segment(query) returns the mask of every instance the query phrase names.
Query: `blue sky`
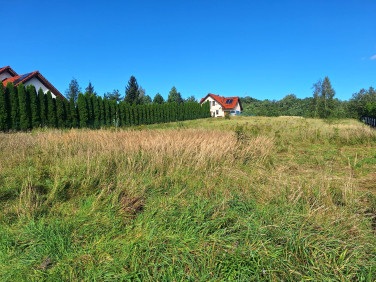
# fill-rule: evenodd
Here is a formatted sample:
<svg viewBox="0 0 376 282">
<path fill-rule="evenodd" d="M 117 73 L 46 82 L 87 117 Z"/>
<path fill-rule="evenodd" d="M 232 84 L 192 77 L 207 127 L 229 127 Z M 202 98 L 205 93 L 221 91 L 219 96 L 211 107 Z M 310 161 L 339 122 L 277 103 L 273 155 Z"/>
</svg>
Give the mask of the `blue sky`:
<svg viewBox="0 0 376 282">
<path fill-rule="evenodd" d="M 77 79 L 81 87 L 85 89 L 90 79 L 99 95 L 117 88 L 123 93 L 129 77 L 134 74 L 140 84 L 152 98 L 158 92 L 167 97 L 169 89 L 175 85 L 185 98 L 193 94 L 198 99 L 209 92 L 226 96 L 249 96 L 261 99 L 280 99 L 291 92 L 302 98 L 312 95 L 312 84 L 327 75 L 331 79 L 337 98 L 348 99 L 361 88 L 376 87 L 376 0 L 359 0 L 323 1 L 319 0 L 279 1 L 221 1 L 18 1 L 12 4 L 11 11 L 2 9 L 1 16 L 3 23 L 0 64 L 4 66 L 10 65 L 18 74 L 38 70 L 64 94 L 72 77 Z"/>
</svg>

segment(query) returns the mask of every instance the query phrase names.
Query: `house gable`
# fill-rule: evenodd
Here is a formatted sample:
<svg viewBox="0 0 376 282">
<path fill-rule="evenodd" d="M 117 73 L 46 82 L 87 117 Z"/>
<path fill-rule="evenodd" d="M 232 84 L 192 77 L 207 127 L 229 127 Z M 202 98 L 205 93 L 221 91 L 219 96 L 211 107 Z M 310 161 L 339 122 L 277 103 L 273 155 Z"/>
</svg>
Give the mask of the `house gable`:
<svg viewBox="0 0 376 282">
<path fill-rule="evenodd" d="M 2 79 L 3 86 L 5 87 L 9 82 L 14 84 L 16 86 L 21 82 L 26 86 L 31 84 L 35 86 L 37 92 L 39 88 L 42 88 L 43 92 L 46 93 L 49 91 L 51 91 L 53 98 L 59 97 L 62 99 L 66 99 L 48 80 L 37 71 L 32 72 L 21 75 L 17 75 L 10 67 L 7 67 L 0 69 L 0 75 L 2 74 L 1 71 L 2 69 L 5 74 L 9 69 L 13 71 L 8 73 L 12 74 L 16 74 L 12 76 L 8 76 Z"/>
<path fill-rule="evenodd" d="M 0 68 L 0 81 L 2 81 L 9 78 L 16 76 L 18 76 L 18 75 L 14 70 L 9 67 L 11 66 L 5 66 L 7 67 Z"/>
</svg>

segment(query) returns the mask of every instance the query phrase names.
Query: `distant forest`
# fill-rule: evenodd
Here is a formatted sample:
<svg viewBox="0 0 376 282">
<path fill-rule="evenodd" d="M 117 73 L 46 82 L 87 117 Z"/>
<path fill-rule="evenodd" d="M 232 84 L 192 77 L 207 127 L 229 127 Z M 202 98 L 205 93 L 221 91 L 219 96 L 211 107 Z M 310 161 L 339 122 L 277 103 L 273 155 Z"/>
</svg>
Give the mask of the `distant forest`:
<svg viewBox="0 0 376 282">
<path fill-rule="evenodd" d="M 344 101 L 334 98 L 335 92 L 331 85 L 329 78 L 326 76 L 324 80 L 320 80 L 313 85 L 313 96 L 303 99 L 297 98 L 294 94 L 290 94 L 279 100 L 260 100 L 250 97 L 240 98 L 243 108 L 243 115 L 268 116 L 297 116 L 323 118 L 354 118 L 359 119 L 363 117 L 376 117 L 376 91 L 372 86 L 368 90 L 362 89 L 358 92 L 353 94 L 351 99 Z"/>
</svg>

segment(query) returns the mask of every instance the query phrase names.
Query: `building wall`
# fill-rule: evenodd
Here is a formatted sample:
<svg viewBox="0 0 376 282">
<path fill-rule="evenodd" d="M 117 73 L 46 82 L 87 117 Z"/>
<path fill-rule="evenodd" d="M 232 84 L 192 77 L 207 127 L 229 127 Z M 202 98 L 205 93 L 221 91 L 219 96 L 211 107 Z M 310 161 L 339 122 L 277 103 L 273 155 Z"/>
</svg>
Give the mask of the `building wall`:
<svg viewBox="0 0 376 282">
<path fill-rule="evenodd" d="M 239 102 L 237 102 L 236 106 L 232 109 L 227 110 L 230 111 L 230 113 L 231 115 L 235 115 L 237 114 L 236 112 L 242 113 L 241 112 L 241 108 Z M 235 111 L 235 113 L 231 113 L 232 112 L 231 111 Z"/>
<path fill-rule="evenodd" d="M 37 93 L 38 92 L 39 88 L 43 88 L 42 89 L 45 94 L 51 89 L 49 89 L 42 83 L 41 83 L 39 79 L 35 77 L 34 77 L 28 81 L 24 84 L 25 86 L 33 84 L 36 89 Z M 56 95 L 53 94 L 51 90 L 52 97 L 55 98 L 56 98 Z"/>
<path fill-rule="evenodd" d="M 203 102 L 209 101 L 210 103 L 210 110 L 213 117 L 222 117 L 224 116 L 224 112 L 220 103 L 219 103 L 211 97 L 209 95 Z M 215 105 L 213 107 L 213 101 L 215 101 Z M 218 110 L 218 115 L 217 113 Z"/>
<path fill-rule="evenodd" d="M 0 81 L 4 81 L 3 80 L 8 78 L 13 77 L 8 71 L 6 71 L 0 74 Z"/>
</svg>

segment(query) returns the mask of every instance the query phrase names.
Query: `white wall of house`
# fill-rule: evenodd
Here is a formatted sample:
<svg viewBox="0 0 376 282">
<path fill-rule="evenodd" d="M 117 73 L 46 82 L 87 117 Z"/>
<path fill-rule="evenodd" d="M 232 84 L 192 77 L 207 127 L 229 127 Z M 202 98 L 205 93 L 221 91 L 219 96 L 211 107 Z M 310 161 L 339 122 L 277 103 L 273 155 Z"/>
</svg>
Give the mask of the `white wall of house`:
<svg viewBox="0 0 376 282">
<path fill-rule="evenodd" d="M 25 86 L 30 85 L 34 85 L 34 88 L 35 86 L 37 93 L 39 90 L 39 88 L 43 88 L 42 89 L 45 94 L 51 89 L 49 89 L 41 82 L 40 81 L 37 77 L 34 77 L 28 81 L 24 84 Z M 52 97 L 55 98 L 57 97 L 51 91 Z"/>
<path fill-rule="evenodd" d="M 210 109 L 212 117 L 222 117 L 224 116 L 224 112 L 220 103 L 219 103 L 214 99 L 210 96 L 209 96 L 202 102 L 204 103 L 208 101 L 210 102 Z M 213 104 L 214 101 L 214 106 Z"/>
<path fill-rule="evenodd" d="M 239 102 L 237 102 L 235 107 L 233 109 L 229 109 L 227 110 L 226 108 L 226 111 L 229 111 L 231 115 L 235 115 L 241 113 L 241 108 Z"/>
<path fill-rule="evenodd" d="M 4 81 L 3 80 L 8 78 L 13 77 L 8 71 L 6 71 L 0 74 L 0 81 Z"/>
</svg>

